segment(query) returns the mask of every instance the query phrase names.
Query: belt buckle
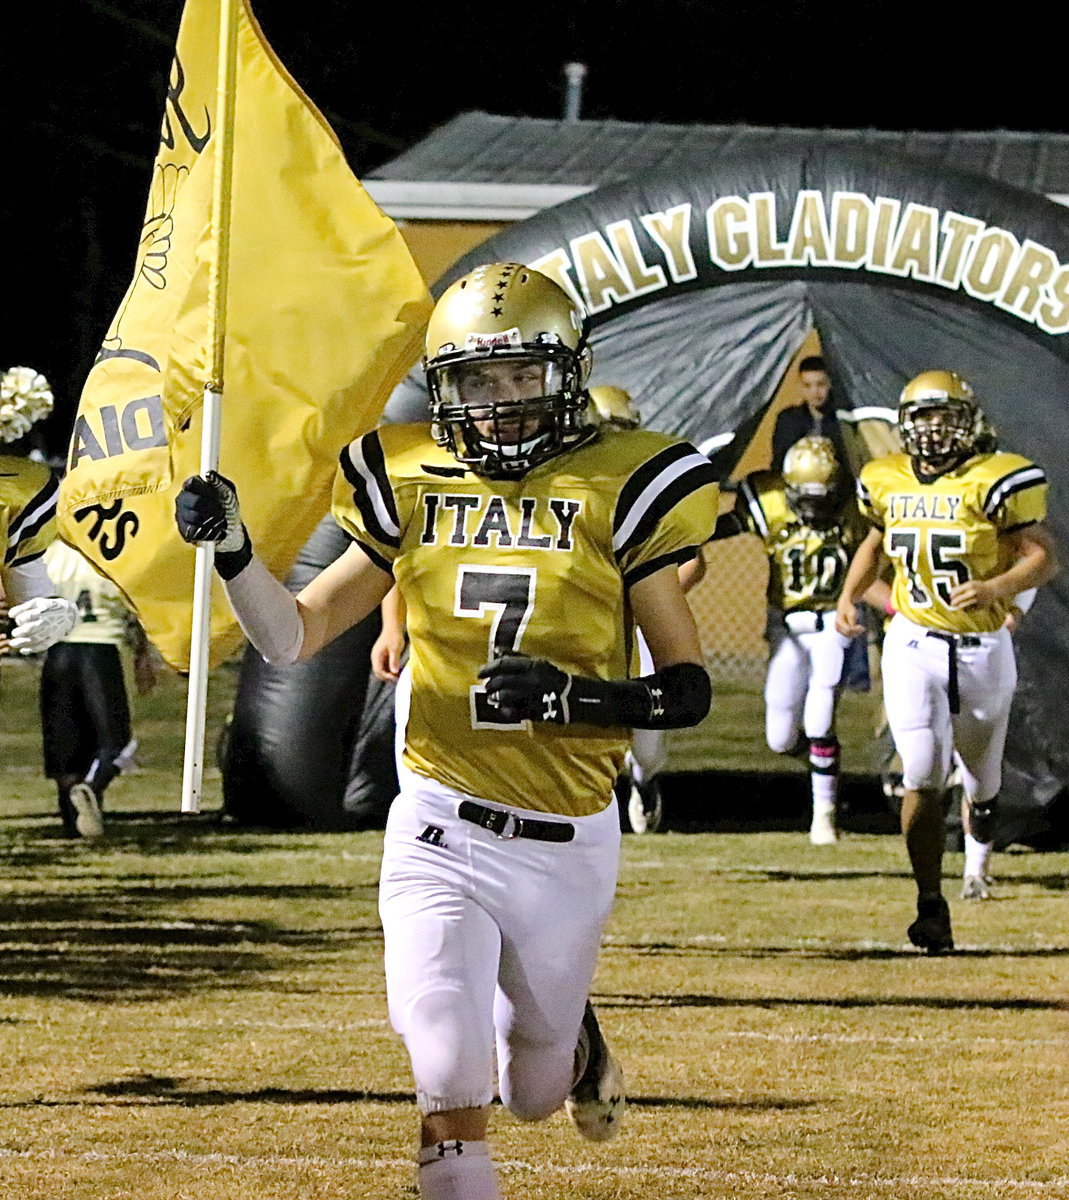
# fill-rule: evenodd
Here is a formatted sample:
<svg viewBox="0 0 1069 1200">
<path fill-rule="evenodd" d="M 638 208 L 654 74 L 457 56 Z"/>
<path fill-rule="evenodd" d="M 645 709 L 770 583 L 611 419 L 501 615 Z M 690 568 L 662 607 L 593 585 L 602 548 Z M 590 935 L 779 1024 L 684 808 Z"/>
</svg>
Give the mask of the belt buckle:
<svg viewBox="0 0 1069 1200">
<path fill-rule="evenodd" d="M 494 832 L 496 837 L 501 840 L 513 840 L 519 836 L 522 825 L 521 819 L 511 813 L 503 813 L 504 819 L 499 830 L 495 829 Z M 510 831 L 509 825 L 511 821 L 513 824 Z"/>
</svg>

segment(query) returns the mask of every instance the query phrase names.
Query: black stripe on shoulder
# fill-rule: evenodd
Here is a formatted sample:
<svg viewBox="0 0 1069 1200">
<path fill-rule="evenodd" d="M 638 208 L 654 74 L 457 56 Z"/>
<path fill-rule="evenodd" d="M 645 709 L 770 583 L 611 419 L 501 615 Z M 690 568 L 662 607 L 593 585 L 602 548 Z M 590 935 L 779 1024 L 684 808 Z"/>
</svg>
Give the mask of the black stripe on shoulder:
<svg viewBox="0 0 1069 1200">
<path fill-rule="evenodd" d="M 672 565 L 680 566 L 691 561 L 698 554 L 699 546 L 688 546 L 665 554 L 638 565 L 630 571 L 624 574 L 624 583 L 629 588 L 639 581 L 667 566 Z"/>
<path fill-rule="evenodd" d="M 22 566 L 42 558 L 45 552 L 43 549 L 29 554 L 17 557 L 8 562 L 6 560 L 5 565 L 12 569 L 17 567 Z"/>
<path fill-rule="evenodd" d="M 678 504 L 690 494 L 704 486 L 718 483 L 716 470 L 709 462 L 704 460 L 685 471 L 665 487 L 650 503 L 625 542 L 615 550 L 617 562 L 630 550 L 650 537 L 662 519 Z"/>
<path fill-rule="evenodd" d="M 377 433 L 373 431 L 360 439 L 358 452 L 363 470 L 352 459 L 353 445 L 345 447 L 341 453 L 339 461 L 344 476 L 352 489 L 353 501 L 369 533 L 385 545 L 400 549 L 400 535 L 385 528 L 376 505 L 376 500 L 396 527 L 399 523 L 390 480 L 385 470 L 385 461 Z"/>
<path fill-rule="evenodd" d="M 1010 496 L 1031 487 L 1044 485 L 1047 481 L 1044 471 L 1033 463 L 1010 471 L 991 486 L 984 499 L 982 507 L 985 515 L 990 516 L 1001 507 Z"/>
<path fill-rule="evenodd" d="M 368 557 L 374 564 L 392 577 L 393 575 L 393 564 L 382 556 L 376 549 L 360 539 L 354 538 L 350 535 L 347 535 Z"/>
<path fill-rule="evenodd" d="M 34 522 L 33 529 L 35 531 L 52 516 L 57 507 L 59 482 L 56 477 L 52 475 L 33 497 L 15 516 L 10 523 L 8 533 L 9 541 L 20 541 L 29 535 L 23 524 L 32 518 Z M 42 505 L 46 506 L 44 510 L 44 521 L 37 519 L 42 515 L 39 511 Z"/>
<path fill-rule="evenodd" d="M 1005 536 L 1033 526 L 1038 525 L 1037 521 L 1031 520 L 1018 523 L 1007 527 L 998 531 L 998 536 Z"/>
<path fill-rule="evenodd" d="M 687 443 L 679 443 L 670 446 L 659 452 L 636 469 L 622 488 L 616 506 L 613 529 L 614 535 L 625 522 L 632 508 L 647 487 L 666 469 L 681 459 L 699 453 Z"/>
<path fill-rule="evenodd" d="M 21 545 L 32 538 L 51 521 L 55 518 L 56 510 L 56 505 L 54 501 L 35 518 L 23 527 L 19 528 L 16 534 L 16 545 Z"/>
</svg>

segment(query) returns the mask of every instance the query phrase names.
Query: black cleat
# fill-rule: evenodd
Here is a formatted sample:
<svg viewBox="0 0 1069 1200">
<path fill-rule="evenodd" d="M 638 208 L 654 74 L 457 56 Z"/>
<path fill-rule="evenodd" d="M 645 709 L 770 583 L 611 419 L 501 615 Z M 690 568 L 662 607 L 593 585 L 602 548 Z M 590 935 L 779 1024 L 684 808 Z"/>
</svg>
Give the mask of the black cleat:
<svg viewBox="0 0 1069 1200">
<path fill-rule="evenodd" d="M 917 918 L 909 927 L 907 933 L 910 942 L 930 955 L 942 955 L 951 953 L 955 949 L 948 905 L 943 896 L 919 899 L 917 909 Z"/>
</svg>

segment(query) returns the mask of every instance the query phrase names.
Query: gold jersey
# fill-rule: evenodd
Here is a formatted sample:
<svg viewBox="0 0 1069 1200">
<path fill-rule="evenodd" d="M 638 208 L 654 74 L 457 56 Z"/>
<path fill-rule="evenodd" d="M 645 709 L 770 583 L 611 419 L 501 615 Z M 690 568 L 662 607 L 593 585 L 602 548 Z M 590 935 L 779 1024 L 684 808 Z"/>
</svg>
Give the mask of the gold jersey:
<svg viewBox="0 0 1069 1200">
<path fill-rule="evenodd" d="M 56 536 L 55 514 L 58 490 L 58 483 L 46 465 L 24 457 L 4 455 L 0 457 L 0 547 L 3 551 L 2 563 L 4 571 L 30 562 L 40 557 Z"/>
<path fill-rule="evenodd" d="M 773 471 L 759 471 L 748 476 L 738 485 L 743 504 L 738 508 L 739 516 L 747 527 L 761 538 L 769 561 L 768 605 L 783 612 L 810 611 L 826 612 L 834 609 L 842 589 L 850 559 L 867 532 L 867 527 L 852 497 L 845 497 L 833 524 L 825 528 L 816 528 L 805 523 L 790 507 L 781 474 Z"/>
<path fill-rule="evenodd" d="M 1002 626 L 1013 598 L 983 608 L 954 609 L 950 605 L 950 589 L 971 579 L 984 580 L 1004 572 L 1013 562 L 1002 535 L 1040 521 L 1045 518 L 1047 483 L 1043 470 L 1017 454 L 998 452 L 976 456 L 927 484 L 917 479 L 907 454 L 895 454 L 868 462 L 860 474 L 858 489 L 862 511 L 883 534 L 883 546 L 895 569 L 891 604 L 896 610 L 917 624 L 952 633 L 994 632 Z"/>
<path fill-rule="evenodd" d="M 332 500 L 335 518 L 380 567 L 392 571 L 406 603 L 413 691 L 403 760 L 413 770 L 470 795 L 507 805 L 576 817 L 597 812 L 608 804 L 629 743 L 629 730 L 589 726 L 507 722 L 489 705 L 477 670 L 490 659 L 507 651 L 547 659 L 568 672 L 605 679 L 628 679 L 634 636 L 627 587 L 662 567 L 688 561 L 713 531 L 718 489 L 710 462 L 689 444 L 652 432 L 602 430 L 595 440 L 538 466 L 519 479 L 490 480 L 469 472 L 431 438 L 428 425 L 392 425 L 370 433 L 344 450 Z"/>
</svg>

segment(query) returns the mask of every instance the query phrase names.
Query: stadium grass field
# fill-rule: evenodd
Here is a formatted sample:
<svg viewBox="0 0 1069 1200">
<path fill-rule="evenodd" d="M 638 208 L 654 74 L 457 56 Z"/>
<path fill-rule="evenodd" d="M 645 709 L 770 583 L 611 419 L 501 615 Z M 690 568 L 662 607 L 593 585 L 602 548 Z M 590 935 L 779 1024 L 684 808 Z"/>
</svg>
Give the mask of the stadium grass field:
<svg viewBox="0 0 1069 1200">
<path fill-rule="evenodd" d="M 627 1072 L 632 1106 L 623 1135 L 607 1147 L 582 1143 L 563 1115 L 526 1127 L 498 1109 L 492 1124 L 507 1197 L 541 1200 L 688 1200 L 699 1197 L 883 1200 L 1052 1200 L 1069 1195 L 1068 854 L 998 854 L 997 899 L 977 905 L 951 901 L 961 954 L 926 960 L 904 945 L 912 892 L 899 838 L 854 832 L 832 848 L 814 848 L 796 831 L 625 836 L 618 899 L 595 984 L 594 1002 Z M 415 1119 L 405 1056 L 386 1019 L 374 893 L 381 834 L 262 833 L 219 823 L 218 775 L 209 770 L 203 816 L 178 816 L 182 688 L 173 678 L 136 710 L 143 768 L 114 785 L 107 841 L 86 845 L 57 838 L 50 785 L 40 778 L 34 666 L 1 664 L 0 929 L 4 943 L 0 1006 L 0 1187 L 4 1196 L 53 1200 L 390 1200 L 414 1195 L 411 1156 Z M 228 703 L 232 672 L 214 678 L 210 726 L 217 728 Z M 953 896 L 961 856 L 949 856 L 947 890 Z"/>
</svg>

